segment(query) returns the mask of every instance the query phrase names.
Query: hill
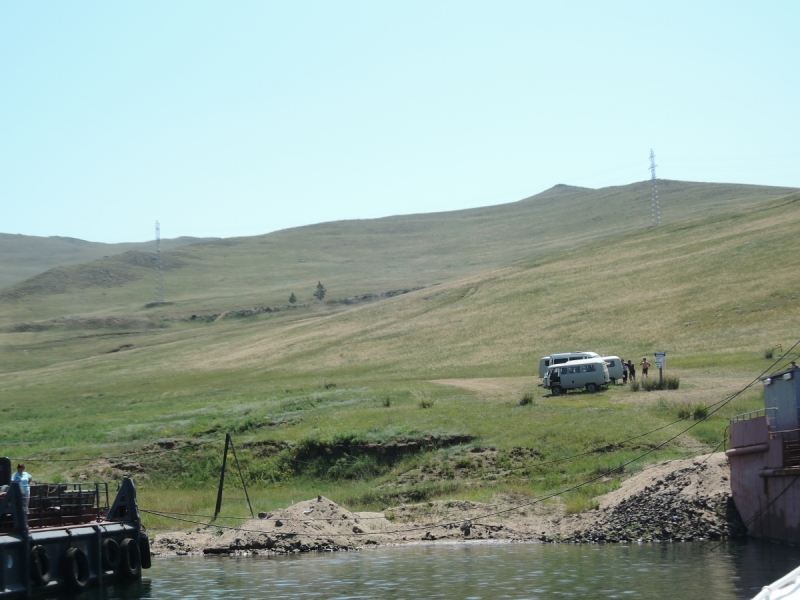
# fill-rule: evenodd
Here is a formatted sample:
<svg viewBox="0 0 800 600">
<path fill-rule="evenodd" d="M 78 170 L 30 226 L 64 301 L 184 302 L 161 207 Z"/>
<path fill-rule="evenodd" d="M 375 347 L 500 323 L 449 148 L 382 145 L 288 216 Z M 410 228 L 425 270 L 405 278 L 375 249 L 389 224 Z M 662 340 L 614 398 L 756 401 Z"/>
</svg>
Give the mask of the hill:
<svg viewBox="0 0 800 600">
<path fill-rule="evenodd" d="M 651 191 L 649 181 L 631 185 L 593 190 L 560 185 L 528 199 L 510 204 L 452 212 L 392 217 L 365 221 L 344 221 L 286 230 L 251 238 L 236 238 L 196 244 L 164 252 L 166 297 L 174 306 L 154 310 L 143 308 L 154 299 L 153 258 L 127 253 L 76 266 L 60 267 L 0 291 L 0 326 L 72 315 L 114 314 L 147 318 L 179 312 L 212 314 L 264 306 L 284 306 L 292 292 L 303 302 L 308 302 L 319 280 L 329 289 L 329 298 L 338 300 L 423 287 L 454 280 L 526 259 L 643 229 L 651 224 Z M 787 195 L 794 190 L 784 188 L 660 181 L 662 222 L 667 224 Z"/>
<path fill-rule="evenodd" d="M 414 229 L 393 254 L 353 223 L 334 224 L 264 238 L 195 246 L 169 252 L 177 261 L 234 266 L 219 274 L 214 289 L 190 266 L 175 267 L 168 277 L 182 273 L 184 294 L 171 305 L 144 310 L 131 292 L 144 278 L 115 287 L 67 287 L 63 293 L 4 299 L 3 318 L 10 324 L 32 302 L 41 315 L 56 315 L 46 328 L 0 332 L 0 410 L 4 418 L 0 446 L 9 456 L 24 459 L 39 477 L 86 478 L 136 474 L 143 506 L 194 513 L 214 505 L 213 480 L 219 475 L 223 434 L 232 433 L 256 507 L 267 509 L 321 493 L 348 506 L 374 508 L 441 496 L 488 500 L 497 494 L 535 496 L 602 474 L 649 449 L 648 461 L 710 451 L 722 442 L 729 415 L 760 407 L 760 389 L 752 388 L 663 448 L 658 445 L 694 422 L 677 421 L 679 415 L 694 414 L 742 389 L 770 365 L 763 351 L 779 344 L 786 351 L 798 340 L 800 277 L 797 265 L 800 192 L 781 197 L 732 202 L 659 227 L 608 233 L 575 232 L 575 244 L 559 248 L 568 232 L 522 252 L 523 233 L 507 234 L 511 242 L 472 252 L 454 233 L 422 237 Z M 620 385 L 598 394 L 577 393 L 554 399 L 537 387 L 536 364 L 541 355 L 577 347 L 637 359 L 658 350 L 668 351 L 668 373 L 680 377 L 680 389 L 645 393 Z M 269 252 L 247 259 L 260 243 L 269 249 L 276 238 L 294 240 L 296 256 L 315 256 L 335 273 L 325 280 L 329 288 L 365 289 L 376 276 L 385 288 L 401 281 L 412 291 L 374 301 L 342 303 L 342 296 L 290 309 L 236 314 L 259 290 L 290 290 L 299 281 L 275 279 L 234 290 Z M 542 213 L 553 219 L 570 207 L 593 208 L 576 200 L 588 191 L 556 189 L 529 202 L 558 207 Z M 566 495 L 563 507 L 572 513 L 593 506 L 594 497 L 616 486 L 611 477 Z M 380 275 L 397 255 L 410 256 L 416 243 L 423 276 L 406 281 L 396 272 Z M 344 263 L 350 242 L 368 256 Z M 478 236 L 492 220 L 477 221 L 468 231 Z M 440 279 L 451 259 L 458 277 Z M 196 307 L 217 305 L 224 310 L 206 315 Z M 307 264 L 288 260 L 283 275 Z M 231 491 L 230 511 L 243 506 Z M 553 231 L 553 226 L 535 221 L 538 231 Z M 340 231 L 340 237 L 323 236 L 320 231 Z M 316 271 L 303 275 L 316 284 Z M 506 219 L 507 233 L 518 229 Z M 102 305 L 104 289 L 112 299 Z M 62 302 L 48 309 L 45 300 Z M 426 255 L 433 246 L 443 254 Z"/>
<path fill-rule="evenodd" d="M 131 251 L 146 252 L 154 252 L 155 242 L 109 244 L 90 242 L 73 238 L 56 236 L 46 237 L 19 235 L 0 233 L 0 256 L 4 257 L 0 265 L 0 289 L 16 284 L 57 266 L 83 263 Z M 162 248 L 166 249 L 175 248 L 208 240 L 208 238 L 182 237 L 162 240 Z"/>
</svg>

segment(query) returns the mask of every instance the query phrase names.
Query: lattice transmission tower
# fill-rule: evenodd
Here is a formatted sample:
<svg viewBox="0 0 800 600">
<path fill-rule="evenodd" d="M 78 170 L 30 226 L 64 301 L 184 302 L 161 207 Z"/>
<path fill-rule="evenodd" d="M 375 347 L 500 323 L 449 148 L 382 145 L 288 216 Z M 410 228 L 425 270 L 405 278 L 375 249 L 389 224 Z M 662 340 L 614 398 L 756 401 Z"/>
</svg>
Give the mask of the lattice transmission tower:
<svg viewBox="0 0 800 600">
<path fill-rule="evenodd" d="M 650 167 L 651 175 L 652 197 L 652 226 L 655 227 L 660 226 L 661 220 L 656 173 L 655 155 L 653 150 L 651 148 L 650 155 Z"/>
<path fill-rule="evenodd" d="M 155 267 L 156 271 L 155 276 L 155 302 L 164 302 L 164 289 L 163 274 L 161 252 L 161 246 L 160 225 L 158 221 L 155 222 L 156 244 L 156 263 Z"/>
</svg>

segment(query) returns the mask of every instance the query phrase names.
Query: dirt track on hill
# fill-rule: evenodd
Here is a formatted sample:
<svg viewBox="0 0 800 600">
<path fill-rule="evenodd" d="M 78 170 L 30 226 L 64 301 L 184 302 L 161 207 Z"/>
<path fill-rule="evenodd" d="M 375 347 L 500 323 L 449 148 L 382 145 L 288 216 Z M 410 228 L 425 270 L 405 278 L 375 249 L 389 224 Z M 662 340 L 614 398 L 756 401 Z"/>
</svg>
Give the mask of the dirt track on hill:
<svg viewBox="0 0 800 600">
<path fill-rule="evenodd" d="M 625 480 L 619 489 L 599 498 L 599 508 L 577 515 L 565 515 L 529 498 L 505 498 L 494 504 L 459 501 L 441 501 L 395 507 L 380 513 L 352 512 L 322 496 L 265 514 L 231 528 L 202 527 L 190 532 L 170 532 L 157 535 L 151 547 L 154 554 L 253 554 L 351 550 L 363 547 L 397 545 L 437 541 L 466 542 L 477 540 L 542 542 L 549 543 L 617 543 L 710 540 L 746 535 L 730 496 L 729 469 L 724 452 L 683 460 L 668 461 L 653 465 Z"/>
</svg>

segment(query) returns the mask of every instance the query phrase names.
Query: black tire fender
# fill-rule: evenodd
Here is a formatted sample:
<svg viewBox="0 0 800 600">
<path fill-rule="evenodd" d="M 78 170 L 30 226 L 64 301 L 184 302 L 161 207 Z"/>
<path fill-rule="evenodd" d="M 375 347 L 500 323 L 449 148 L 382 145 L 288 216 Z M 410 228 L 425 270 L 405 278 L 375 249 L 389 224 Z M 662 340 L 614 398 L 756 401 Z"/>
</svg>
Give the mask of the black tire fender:
<svg viewBox="0 0 800 600">
<path fill-rule="evenodd" d="M 102 543 L 102 567 L 104 571 L 115 570 L 119 567 L 121 560 L 121 551 L 119 543 L 114 538 L 105 538 Z"/>
<path fill-rule="evenodd" d="M 149 539 L 146 533 L 140 530 L 139 538 L 139 542 L 141 561 L 141 566 L 143 569 L 147 569 L 151 568 L 151 556 Z"/>
<path fill-rule="evenodd" d="M 121 552 L 121 558 L 120 571 L 124 577 L 131 579 L 138 579 L 141 575 L 141 566 L 142 568 L 140 548 L 138 541 L 132 538 L 125 538 L 120 546 Z"/>
<path fill-rule="evenodd" d="M 51 581 L 51 565 L 49 556 L 45 547 L 41 545 L 37 545 L 31 548 L 30 557 L 30 574 L 33 581 L 36 586 L 45 586 Z"/>
<path fill-rule="evenodd" d="M 64 577 L 67 584 L 74 589 L 83 589 L 88 585 L 90 574 L 90 569 L 88 557 L 80 548 L 72 547 L 67 550 L 64 557 Z"/>
</svg>

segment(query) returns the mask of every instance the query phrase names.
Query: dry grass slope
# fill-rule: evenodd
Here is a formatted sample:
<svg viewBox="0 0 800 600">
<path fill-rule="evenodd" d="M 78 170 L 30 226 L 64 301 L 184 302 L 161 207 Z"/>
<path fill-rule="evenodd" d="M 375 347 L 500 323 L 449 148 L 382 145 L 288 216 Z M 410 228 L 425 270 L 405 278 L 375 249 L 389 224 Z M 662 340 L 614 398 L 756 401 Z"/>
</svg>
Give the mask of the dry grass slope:
<svg viewBox="0 0 800 600">
<path fill-rule="evenodd" d="M 165 261 L 177 261 L 184 266 L 169 273 L 165 279 L 167 299 L 188 311 L 220 312 L 265 304 L 275 306 L 284 305 L 293 291 L 301 302 L 311 301 L 316 282 L 322 279 L 329 291 L 329 298 L 336 299 L 449 282 L 527 259 L 644 229 L 650 222 L 650 189 L 648 181 L 631 185 L 593 190 L 560 185 L 523 201 L 490 207 L 444 213 L 392 217 L 365 221 L 344 221 L 286 230 L 259 237 L 221 240 L 187 246 L 164 252 Z M 87 270 L 109 272 L 96 280 L 100 286 L 84 286 L 87 276 L 79 269 L 60 269 L 34 282 L 5 289 L 0 299 L 0 327 L 23 321 L 58 318 L 64 315 L 114 311 L 125 315 L 138 310 L 153 299 L 153 274 L 144 263 L 136 267 L 113 258 L 83 266 Z M 668 224 L 780 197 L 795 191 L 784 188 L 664 181 L 660 183 L 664 223 Z M 56 298 L 46 292 L 75 291 L 67 296 Z M 103 281 L 124 283 L 103 288 Z"/>
</svg>

